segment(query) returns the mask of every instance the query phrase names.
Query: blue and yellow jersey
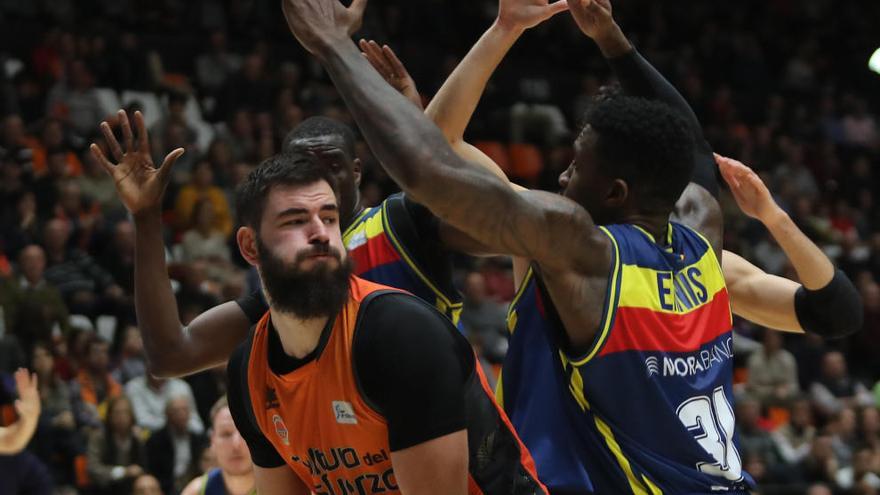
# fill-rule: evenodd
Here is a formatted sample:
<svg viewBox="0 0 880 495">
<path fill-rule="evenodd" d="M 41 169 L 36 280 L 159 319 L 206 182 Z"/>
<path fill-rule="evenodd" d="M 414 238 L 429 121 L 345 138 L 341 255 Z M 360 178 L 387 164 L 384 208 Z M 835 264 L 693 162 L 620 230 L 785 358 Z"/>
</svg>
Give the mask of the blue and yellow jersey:
<svg viewBox="0 0 880 495">
<path fill-rule="evenodd" d="M 462 308 L 461 295 L 452 284 L 452 269 L 450 257 L 436 237 L 436 229 L 421 224 L 437 221 L 424 207 L 408 201 L 403 194 L 399 193 L 391 196 L 378 206 L 367 209 L 356 218 L 343 234 L 343 240 L 354 263 L 356 275 L 367 280 L 404 290 L 432 304 L 458 325 Z"/>
<path fill-rule="evenodd" d="M 538 276 L 531 270 L 510 310 L 508 320 L 512 334 L 498 394 L 513 423 L 535 459 L 540 479 L 555 493 L 577 492 L 654 494 L 665 493 L 747 493 L 754 482 L 743 470 L 734 427 L 732 380 L 732 315 L 720 265 L 708 241 L 686 226 L 671 224 L 666 241 L 660 245 L 645 231 L 633 225 L 614 225 L 601 228 L 613 243 L 612 265 L 601 325 L 593 346 L 583 355 L 571 356 L 559 344 L 564 328 Z"/>
</svg>

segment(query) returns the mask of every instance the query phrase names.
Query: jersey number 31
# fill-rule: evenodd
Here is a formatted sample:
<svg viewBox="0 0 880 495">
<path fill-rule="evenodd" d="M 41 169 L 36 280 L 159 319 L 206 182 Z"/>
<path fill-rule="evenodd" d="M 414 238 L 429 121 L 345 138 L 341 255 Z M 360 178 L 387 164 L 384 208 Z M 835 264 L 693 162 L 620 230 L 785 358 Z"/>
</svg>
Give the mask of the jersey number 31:
<svg viewBox="0 0 880 495">
<path fill-rule="evenodd" d="M 742 480 L 742 462 L 733 440 L 735 421 L 733 409 L 724 392 L 723 387 L 719 387 L 714 390 L 712 397 L 702 396 L 693 397 L 683 402 L 677 409 L 677 414 L 680 420 L 701 446 L 713 457 L 715 462 L 698 462 L 696 467 L 701 472 L 734 481 Z"/>
</svg>

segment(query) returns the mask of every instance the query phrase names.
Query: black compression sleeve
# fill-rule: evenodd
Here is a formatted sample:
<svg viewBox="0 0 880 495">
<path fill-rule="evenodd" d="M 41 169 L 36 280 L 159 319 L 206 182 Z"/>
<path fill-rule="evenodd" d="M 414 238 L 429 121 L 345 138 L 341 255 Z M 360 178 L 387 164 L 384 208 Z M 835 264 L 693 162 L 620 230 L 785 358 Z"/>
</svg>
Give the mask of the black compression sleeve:
<svg viewBox="0 0 880 495">
<path fill-rule="evenodd" d="M 716 167 L 712 148 L 703 136 L 702 128 L 695 113 L 685 99 L 668 80 L 634 49 L 630 53 L 607 60 L 609 64 L 619 81 L 626 94 L 642 97 L 663 102 L 678 110 L 686 118 L 690 125 L 695 144 L 693 177 L 691 181 L 701 186 L 711 193 L 713 197 L 718 197 L 718 183 L 715 171 Z"/>
<path fill-rule="evenodd" d="M 864 315 L 863 310 L 863 305 L 859 292 L 848 277 L 841 270 L 837 270 L 831 282 L 823 288 L 813 291 L 800 286 L 795 296 L 795 310 L 799 322 L 805 331 L 818 334 L 826 338 L 840 338 L 856 332 L 862 328 Z"/>
<path fill-rule="evenodd" d="M 398 451 L 464 429 L 466 425 L 464 397 L 466 381 L 475 370 L 470 347 L 447 318 L 419 299 L 405 294 L 389 294 L 377 297 L 364 309 L 354 344 L 354 365 L 365 398 L 388 422 L 390 450 Z"/>
<path fill-rule="evenodd" d="M 235 301 L 246 315 L 252 325 L 256 325 L 269 309 L 260 291 L 256 291 L 248 295 L 240 298 Z"/>
<path fill-rule="evenodd" d="M 230 358 L 227 368 L 227 379 L 228 383 L 227 394 L 229 408 L 237 429 L 247 444 L 254 464 L 264 468 L 275 468 L 285 464 L 284 460 L 271 443 L 256 427 L 247 409 L 252 407 L 248 400 L 249 396 L 242 387 L 243 373 L 242 367 L 248 366 L 243 358 L 245 347 L 240 345 Z"/>
</svg>

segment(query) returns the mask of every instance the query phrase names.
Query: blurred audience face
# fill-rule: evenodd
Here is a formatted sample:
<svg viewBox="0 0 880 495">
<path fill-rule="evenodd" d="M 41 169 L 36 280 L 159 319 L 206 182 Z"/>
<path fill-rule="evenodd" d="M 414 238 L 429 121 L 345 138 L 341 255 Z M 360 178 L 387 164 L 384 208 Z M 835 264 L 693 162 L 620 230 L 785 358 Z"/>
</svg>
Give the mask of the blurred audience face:
<svg viewBox="0 0 880 495">
<path fill-rule="evenodd" d="M 763 347 L 765 354 L 770 355 L 774 354 L 782 348 L 783 344 L 783 338 L 781 332 L 774 331 L 767 329 L 764 334 L 763 343 Z"/>
<path fill-rule="evenodd" d="M 54 359 L 48 348 L 43 345 L 39 344 L 34 347 L 32 361 L 32 367 L 37 374 L 40 380 L 39 384 L 41 387 L 45 385 L 45 379 L 51 376 L 54 371 Z"/>
<path fill-rule="evenodd" d="M 137 326 L 127 326 L 124 331 L 124 334 L 122 346 L 122 352 L 126 355 L 131 356 L 143 354 L 143 342 L 141 334 Z"/>
<path fill-rule="evenodd" d="M 248 473 L 253 469 L 250 455 L 246 444 L 236 428 L 228 407 L 223 407 L 213 417 L 213 428 L 211 434 L 211 448 L 215 453 L 218 464 L 223 471 L 233 475 L 243 475 Z"/>
<path fill-rule="evenodd" d="M 24 123 L 20 116 L 13 114 L 3 119 L 2 130 L 2 138 L 4 143 L 8 145 L 19 145 L 25 136 Z"/>
<path fill-rule="evenodd" d="M 825 377 L 829 379 L 841 379 L 847 377 L 847 367 L 843 354 L 837 351 L 832 351 L 825 354 L 822 363 L 822 370 Z"/>
<path fill-rule="evenodd" d="M 63 127 L 60 121 L 52 119 L 45 124 L 42 134 L 42 145 L 49 149 L 58 147 L 62 145 L 64 141 L 64 136 Z"/>
<path fill-rule="evenodd" d="M 798 400 L 792 404 L 790 421 L 793 426 L 799 428 L 803 428 L 812 425 L 813 421 L 812 412 L 812 407 L 809 401 L 805 400 Z"/>
<path fill-rule="evenodd" d="M 64 211 L 71 215 L 76 215 L 82 208 L 82 199 L 80 187 L 77 183 L 69 179 L 60 186 L 60 190 L 59 203 Z"/>
<path fill-rule="evenodd" d="M 835 421 L 837 434 L 844 437 L 850 437 L 855 435 L 857 427 L 857 416 L 854 409 L 848 407 L 841 410 L 838 414 Z"/>
<path fill-rule="evenodd" d="M 166 417 L 169 428 L 174 431 L 180 433 L 186 432 L 189 419 L 191 413 L 189 405 L 188 399 L 184 397 L 176 397 L 169 400 L 169 401 L 166 407 Z"/>
<path fill-rule="evenodd" d="M 134 495 L 163 495 L 159 482 L 155 477 L 149 474 L 143 474 L 133 482 L 132 493 Z"/>
<path fill-rule="evenodd" d="M 813 485 L 808 488 L 806 495 L 833 495 L 831 489 L 827 486 L 823 484 L 816 484 L 818 485 Z"/>
<path fill-rule="evenodd" d="M 215 213 L 213 204 L 209 199 L 205 199 L 198 202 L 193 213 L 193 224 L 195 228 L 202 232 L 210 232 L 213 228 L 215 217 Z"/>
<path fill-rule="evenodd" d="M 860 425 L 861 433 L 866 437 L 873 437 L 880 436 L 880 411 L 875 407 L 866 407 L 861 412 L 861 421 Z"/>
<path fill-rule="evenodd" d="M 465 284 L 463 294 L 468 301 L 472 303 L 478 304 L 484 301 L 487 297 L 487 293 L 484 276 L 478 272 L 473 272 L 468 274 L 465 280 Z"/>
<path fill-rule="evenodd" d="M 94 340 L 88 345 L 87 365 L 90 372 L 97 374 L 106 373 L 109 365 L 109 345 L 107 342 L 99 340 Z"/>
<path fill-rule="evenodd" d="M 44 232 L 44 241 L 46 249 L 51 253 L 62 253 L 66 247 L 70 236 L 70 230 L 66 221 L 58 219 L 53 219 L 47 222 Z"/>
<path fill-rule="evenodd" d="M 50 176 L 56 178 L 63 178 L 69 176 L 69 170 L 67 158 L 67 152 L 63 150 L 56 150 L 47 154 L 47 169 Z"/>
<path fill-rule="evenodd" d="M 193 172 L 193 181 L 194 185 L 200 188 L 206 188 L 213 185 L 213 172 L 210 163 L 206 161 L 202 161 L 197 163 Z"/>
<path fill-rule="evenodd" d="M 747 427 L 755 427 L 760 417 L 761 405 L 758 401 L 748 397 L 737 401 L 736 404 L 736 417 L 740 425 Z"/>
<path fill-rule="evenodd" d="M 21 273 L 27 280 L 30 284 L 35 284 L 42 280 L 46 264 L 46 259 L 44 250 L 39 245 L 29 245 L 23 249 L 19 256 L 19 266 Z"/>
<path fill-rule="evenodd" d="M 112 399 L 108 407 L 107 416 L 107 420 L 111 431 L 118 436 L 126 436 L 131 434 L 134 423 L 134 419 L 132 407 L 128 399 L 124 395 L 116 398 Z"/>
</svg>

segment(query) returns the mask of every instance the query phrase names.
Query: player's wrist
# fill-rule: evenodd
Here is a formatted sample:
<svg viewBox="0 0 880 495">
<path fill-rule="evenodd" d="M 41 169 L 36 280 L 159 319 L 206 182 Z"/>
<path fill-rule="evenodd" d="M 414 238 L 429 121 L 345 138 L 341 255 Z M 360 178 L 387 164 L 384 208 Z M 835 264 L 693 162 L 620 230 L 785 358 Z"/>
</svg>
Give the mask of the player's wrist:
<svg viewBox="0 0 880 495">
<path fill-rule="evenodd" d="M 615 22 L 599 33 L 593 38 L 605 58 L 610 59 L 622 56 L 632 51 L 633 47 L 618 24 Z"/>
<path fill-rule="evenodd" d="M 781 208 L 777 205 L 774 205 L 768 212 L 761 216 L 760 221 L 764 224 L 766 228 L 772 232 L 776 231 L 786 225 L 790 224 L 792 221 L 788 214 Z"/>
<path fill-rule="evenodd" d="M 519 25 L 515 22 L 507 19 L 501 16 L 498 16 L 488 30 L 505 37 L 517 37 L 523 34 L 526 29 L 526 27 Z"/>
</svg>

